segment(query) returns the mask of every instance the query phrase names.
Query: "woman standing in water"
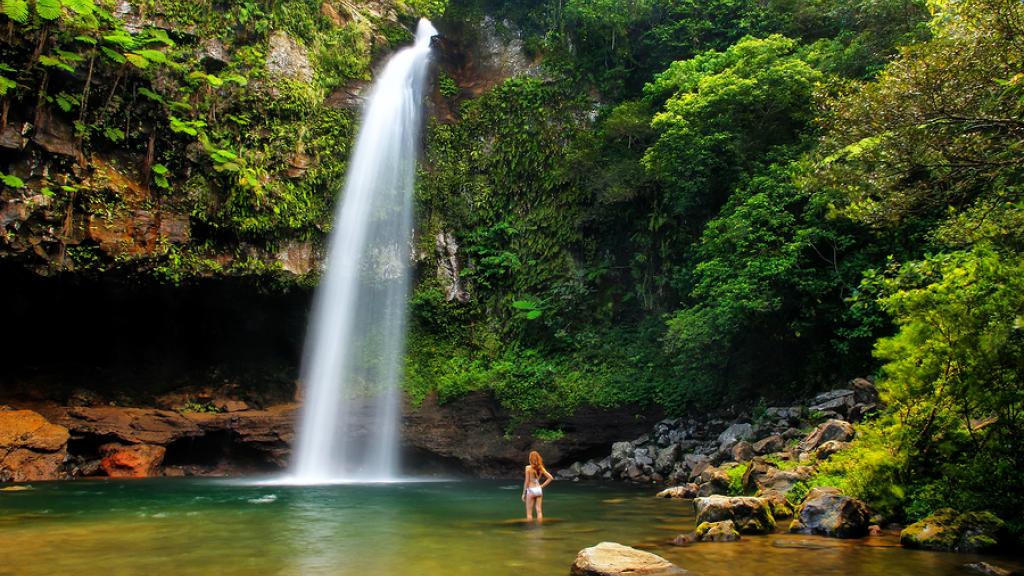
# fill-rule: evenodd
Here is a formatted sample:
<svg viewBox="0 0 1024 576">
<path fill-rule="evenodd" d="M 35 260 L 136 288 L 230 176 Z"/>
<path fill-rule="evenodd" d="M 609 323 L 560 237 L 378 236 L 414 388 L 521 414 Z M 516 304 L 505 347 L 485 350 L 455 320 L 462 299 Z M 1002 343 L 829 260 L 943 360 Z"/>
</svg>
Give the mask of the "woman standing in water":
<svg viewBox="0 0 1024 576">
<path fill-rule="evenodd" d="M 529 455 L 529 464 L 525 469 L 523 492 L 522 499 L 526 505 L 526 520 L 533 520 L 534 507 L 536 511 L 536 517 L 538 521 L 543 519 L 542 503 L 543 499 L 543 488 L 553 481 L 553 477 L 545 468 L 540 454 L 536 451 L 531 451 Z"/>
</svg>

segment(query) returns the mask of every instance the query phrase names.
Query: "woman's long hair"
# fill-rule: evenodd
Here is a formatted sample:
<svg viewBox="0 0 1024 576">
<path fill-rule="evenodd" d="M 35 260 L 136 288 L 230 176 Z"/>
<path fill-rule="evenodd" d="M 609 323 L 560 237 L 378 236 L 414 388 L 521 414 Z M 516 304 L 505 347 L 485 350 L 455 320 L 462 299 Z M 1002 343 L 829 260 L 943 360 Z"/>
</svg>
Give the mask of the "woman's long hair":
<svg viewBox="0 0 1024 576">
<path fill-rule="evenodd" d="M 531 451 L 529 454 L 529 461 L 530 465 L 533 469 L 538 480 L 544 476 L 547 472 L 543 464 L 542 456 L 536 451 Z"/>
</svg>

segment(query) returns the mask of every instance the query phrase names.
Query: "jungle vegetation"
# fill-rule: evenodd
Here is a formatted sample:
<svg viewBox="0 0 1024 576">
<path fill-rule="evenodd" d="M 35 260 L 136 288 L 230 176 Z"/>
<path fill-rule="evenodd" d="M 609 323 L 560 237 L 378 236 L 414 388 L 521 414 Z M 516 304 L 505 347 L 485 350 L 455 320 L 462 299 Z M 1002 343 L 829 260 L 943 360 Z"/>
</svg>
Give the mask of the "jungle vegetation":
<svg viewBox="0 0 1024 576">
<path fill-rule="evenodd" d="M 873 375 L 888 407 L 861 426 L 856 446 L 827 464 L 827 480 L 867 499 L 893 518 L 916 519 L 940 506 L 999 509 L 1009 518 L 1024 518 L 1019 479 L 1024 419 L 1024 5 L 1016 0 L 423 0 L 397 3 L 406 24 L 420 14 L 472 28 L 487 14 L 508 34 L 520 35 L 533 68 L 471 98 L 447 75 L 438 86 L 455 119 L 430 123 L 418 192 L 417 252 L 431 254 L 436 234 L 446 231 L 459 241 L 468 302 L 448 298 L 444 279 L 423 265 L 412 298 L 406 377 L 409 395 L 452 401 L 471 391 L 489 390 L 518 417 L 556 420 L 582 405 L 655 407 L 672 414 L 785 401 L 864 375 Z M 318 0 L 250 0 L 238 2 L 143 1 L 179 27 L 130 27 L 106 0 L 1 0 L 0 128 L 48 108 L 73 123 L 80 156 L 38 191 L 69 211 L 122 210 L 123 199 L 93 190 L 74 166 L 112 149 L 127 149 L 144 157 L 141 174 L 153 202 L 188 213 L 194 232 L 189 246 L 169 246 L 143 270 L 173 283 L 199 274 L 266 274 L 264 264 L 240 258 L 229 271 L 209 256 L 225 247 L 274 246 L 289 239 L 321 239 L 330 226 L 329 205 L 344 173 L 343 157 L 353 136 L 354 115 L 324 104 L 325 95 L 349 81 L 369 78 L 373 57 L 409 39 L 406 27 L 368 18 L 330 25 Z M 308 48 L 316 71 L 309 83 L 267 77 L 266 40 L 281 29 Z M 215 66 L 191 58 L 197 44 L 212 37 L 228 44 L 233 58 Z M 68 252 L 78 269 L 118 267 L 84 246 Z M 300 179 L 282 174 L 299 156 L 318 158 Z M 0 165 L 5 188 L 24 190 L 29 184 Z"/>
</svg>

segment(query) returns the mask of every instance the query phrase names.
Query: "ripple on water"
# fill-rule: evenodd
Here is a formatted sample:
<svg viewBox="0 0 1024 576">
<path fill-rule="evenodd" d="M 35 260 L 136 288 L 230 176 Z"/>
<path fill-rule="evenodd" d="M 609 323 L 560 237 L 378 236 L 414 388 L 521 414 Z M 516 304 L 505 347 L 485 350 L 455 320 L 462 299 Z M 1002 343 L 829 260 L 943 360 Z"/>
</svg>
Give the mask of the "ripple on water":
<svg viewBox="0 0 1024 576">
<path fill-rule="evenodd" d="M 248 499 L 247 502 L 254 504 L 262 504 L 271 503 L 277 500 L 277 496 L 273 494 L 269 494 L 258 498 Z"/>
</svg>

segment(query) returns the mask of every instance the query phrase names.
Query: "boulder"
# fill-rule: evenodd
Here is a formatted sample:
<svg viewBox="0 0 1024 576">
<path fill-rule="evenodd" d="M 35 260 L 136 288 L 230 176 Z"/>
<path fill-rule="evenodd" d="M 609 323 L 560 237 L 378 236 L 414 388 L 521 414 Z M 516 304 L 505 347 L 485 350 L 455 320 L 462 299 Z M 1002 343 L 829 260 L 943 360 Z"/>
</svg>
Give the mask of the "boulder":
<svg viewBox="0 0 1024 576">
<path fill-rule="evenodd" d="M 721 469 L 710 466 L 706 466 L 701 473 L 699 477 L 700 487 L 698 491 L 698 496 L 724 495 L 729 493 L 730 479 L 728 473 Z"/>
<path fill-rule="evenodd" d="M 791 470 L 780 470 L 776 468 L 769 468 L 766 473 L 758 477 L 755 481 L 756 487 L 760 490 L 774 490 L 784 494 L 788 493 L 797 483 L 804 481 L 810 478 L 813 473 L 813 469 L 809 467 L 801 466 Z"/>
<path fill-rule="evenodd" d="M 0 482 L 6 481 L 21 482 L 59 479 L 63 476 L 63 464 L 67 455 L 67 442 L 70 436 L 66 428 L 51 423 L 38 413 L 30 410 L 0 410 Z"/>
<path fill-rule="evenodd" d="M 856 403 L 853 389 L 840 389 L 818 394 L 810 403 L 809 410 L 816 412 L 834 412 L 845 415 L 849 410 Z"/>
<path fill-rule="evenodd" d="M 721 452 L 727 452 L 738 442 L 742 440 L 748 440 L 752 438 L 753 434 L 753 426 L 748 423 L 734 423 L 722 432 L 717 438 L 717 443 Z"/>
<path fill-rule="evenodd" d="M 557 476 L 561 479 L 575 480 L 579 478 L 582 472 L 582 463 L 576 462 L 565 469 L 562 469 L 557 472 Z"/>
<path fill-rule="evenodd" d="M 791 518 L 793 515 L 793 511 L 792 507 L 789 503 L 784 494 L 776 490 L 769 489 L 759 491 L 755 496 L 766 500 L 769 504 L 772 514 L 775 519 Z"/>
<path fill-rule="evenodd" d="M 598 545 L 581 550 L 571 568 L 571 576 L 665 576 L 685 574 L 686 572 L 663 558 L 654 554 L 611 542 L 603 542 Z"/>
<path fill-rule="evenodd" d="M 698 525 L 707 522 L 733 521 L 737 530 L 744 534 L 761 534 L 771 532 L 775 527 L 775 520 L 772 515 L 768 501 L 760 498 L 750 497 L 731 497 L 714 495 L 707 497 L 698 498 L 694 500 Z"/>
<path fill-rule="evenodd" d="M 130 445 L 126 446 L 118 443 L 109 443 L 100 447 L 100 452 L 103 456 L 100 465 L 109 477 L 124 478 L 145 478 L 159 475 L 160 469 L 166 450 L 163 446 L 143 444 Z"/>
<path fill-rule="evenodd" d="M 870 381 L 864 378 L 855 378 L 849 382 L 848 387 L 854 391 L 854 400 L 856 404 L 876 404 L 880 403 L 880 396 L 874 384 Z"/>
<path fill-rule="evenodd" d="M 815 457 L 819 460 L 824 460 L 836 453 L 846 449 L 850 446 L 850 442 L 843 442 L 836 440 L 830 440 L 819 445 L 815 452 Z"/>
<path fill-rule="evenodd" d="M 682 459 L 682 463 L 691 473 L 691 478 L 699 476 L 701 468 L 709 463 L 710 459 L 705 455 L 689 453 L 691 454 L 685 454 Z"/>
<path fill-rule="evenodd" d="M 801 452 L 809 452 L 813 451 L 826 442 L 833 440 L 843 442 L 847 442 L 853 439 L 855 434 L 853 426 L 848 422 L 841 420 L 831 419 L 816 427 L 800 444 L 799 448 Z"/>
<path fill-rule="evenodd" d="M 631 456 L 633 449 L 632 443 L 624 441 L 622 442 L 616 442 L 612 444 L 611 455 L 612 464 L 614 466 L 616 462 L 623 461 Z"/>
<path fill-rule="evenodd" d="M 734 522 L 731 519 L 717 522 L 705 522 L 698 525 L 695 532 L 697 539 L 702 542 L 731 542 L 740 540 L 740 534 L 736 529 Z"/>
<path fill-rule="evenodd" d="M 680 454 L 680 447 L 674 444 L 658 450 L 653 465 L 655 470 L 661 474 L 666 475 L 670 474 L 679 458 Z"/>
<path fill-rule="evenodd" d="M 731 454 L 733 459 L 737 462 L 749 462 L 754 457 L 755 453 L 752 445 L 744 440 L 736 443 L 732 449 Z"/>
<path fill-rule="evenodd" d="M 601 472 L 601 468 L 591 460 L 583 465 L 580 469 L 580 474 L 583 478 L 590 479 L 596 478 Z"/>
<path fill-rule="evenodd" d="M 756 442 L 752 446 L 753 450 L 756 455 L 763 455 L 780 452 L 785 449 L 785 439 L 780 435 L 774 434 Z"/>
<path fill-rule="evenodd" d="M 867 507 L 862 501 L 843 495 L 838 489 L 826 487 L 812 489 L 807 495 L 798 510 L 790 526 L 790 532 L 842 538 L 855 538 L 867 535 L 870 515 Z"/>
<path fill-rule="evenodd" d="M 762 458 L 755 457 L 749 464 L 742 478 L 742 485 L 745 491 L 753 491 L 757 489 L 759 481 L 772 470 L 774 470 L 774 466 L 770 464 Z"/>
<path fill-rule="evenodd" d="M 976 512 L 960 513 L 948 507 L 936 511 L 928 517 L 905 528 L 900 535 L 900 542 L 905 547 L 931 550 L 965 552 L 989 552 L 999 548 L 1005 529 L 1005 523 L 991 512 Z"/>
<path fill-rule="evenodd" d="M 656 498 L 688 499 L 696 498 L 699 487 L 696 483 L 691 483 L 687 484 L 671 487 L 661 491 L 656 494 Z"/>
</svg>

